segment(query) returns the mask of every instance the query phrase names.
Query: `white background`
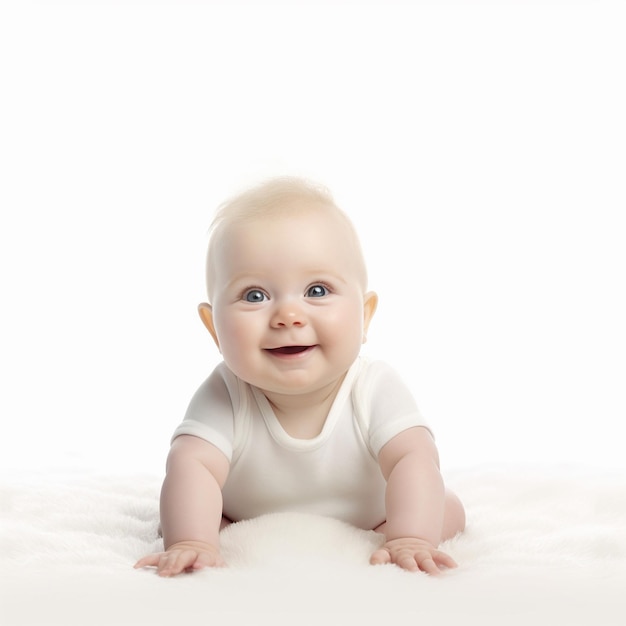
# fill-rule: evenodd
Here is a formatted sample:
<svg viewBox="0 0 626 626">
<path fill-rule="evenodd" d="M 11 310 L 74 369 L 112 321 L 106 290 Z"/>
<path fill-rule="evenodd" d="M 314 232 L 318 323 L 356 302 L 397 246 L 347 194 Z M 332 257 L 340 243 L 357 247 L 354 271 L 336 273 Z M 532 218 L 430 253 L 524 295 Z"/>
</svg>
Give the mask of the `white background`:
<svg viewBox="0 0 626 626">
<path fill-rule="evenodd" d="M 365 351 L 393 363 L 408 381 L 437 435 L 444 470 L 492 463 L 626 467 L 622 436 L 626 413 L 626 254 L 624 216 L 626 208 L 626 11 L 609 2 L 485 2 L 403 3 L 383 2 L 290 3 L 198 2 L 5 3 L 0 11 L 1 202 L 0 453 L 6 467 L 86 466 L 115 471 L 161 472 L 171 432 L 182 417 L 191 394 L 220 358 L 196 314 L 196 304 L 205 298 L 203 268 L 207 231 L 215 205 L 243 186 L 273 174 L 303 174 L 327 185 L 359 229 L 369 263 L 371 284 L 382 300 Z"/>
</svg>

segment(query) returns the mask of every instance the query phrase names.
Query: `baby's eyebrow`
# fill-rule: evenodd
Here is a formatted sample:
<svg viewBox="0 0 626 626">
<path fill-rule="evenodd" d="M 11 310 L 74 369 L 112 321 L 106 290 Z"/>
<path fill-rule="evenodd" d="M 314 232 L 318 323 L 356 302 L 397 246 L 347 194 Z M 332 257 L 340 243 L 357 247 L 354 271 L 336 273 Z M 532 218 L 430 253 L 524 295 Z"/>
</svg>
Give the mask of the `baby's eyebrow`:
<svg viewBox="0 0 626 626">
<path fill-rule="evenodd" d="M 258 273 L 250 272 L 241 272 L 229 278 L 226 282 L 226 286 L 229 286 L 240 283 L 248 283 L 246 282 L 255 283 L 261 282 L 268 279 L 266 276 Z"/>
<path fill-rule="evenodd" d="M 331 269 L 325 268 L 320 269 L 316 269 L 308 270 L 307 274 L 310 280 L 329 278 L 342 282 L 347 282 L 345 278 L 340 274 Z"/>
<path fill-rule="evenodd" d="M 273 282 L 274 276 L 252 270 L 237 272 L 233 276 L 227 277 L 223 284 L 222 289 L 226 291 L 238 291 L 245 288 L 266 288 Z M 303 269 L 296 280 L 301 283 L 300 287 L 304 289 L 317 282 L 326 283 L 330 285 L 340 285 L 342 288 L 350 284 L 350 279 L 338 273 L 331 268 L 318 267 L 311 269 Z"/>
<path fill-rule="evenodd" d="M 271 290 L 264 282 L 257 280 L 244 280 L 240 281 L 234 281 L 225 284 L 222 290 L 222 293 L 229 294 L 234 297 L 240 297 L 242 294 L 254 289 L 269 293 Z"/>
<path fill-rule="evenodd" d="M 327 283 L 331 286 L 339 284 L 339 285 L 344 286 L 348 285 L 349 281 L 342 277 L 337 275 L 328 275 L 330 274 L 323 275 L 319 274 L 313 279 L 308 282 L 308 284 L 315 284 L 316 282 Z"/>
</svg>

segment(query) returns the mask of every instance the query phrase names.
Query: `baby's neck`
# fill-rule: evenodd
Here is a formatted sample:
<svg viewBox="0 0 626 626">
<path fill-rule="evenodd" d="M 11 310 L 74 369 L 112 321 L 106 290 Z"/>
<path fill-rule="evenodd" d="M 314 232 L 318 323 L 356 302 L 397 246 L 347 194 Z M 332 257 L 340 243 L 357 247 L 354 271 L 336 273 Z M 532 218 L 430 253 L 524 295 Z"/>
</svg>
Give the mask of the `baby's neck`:
<svg viewBox="0 0 626 626">
<path fill-rule="evenodd" d="M 287 434 L 295 439 L 313 439 L 321 433 L 331 408 L 343 381 L 344 377 L 340 379 L 328 387 L 313 393 L 304 395 L 289 395 L 265 393 L 277 419 Z"/>
</svg>

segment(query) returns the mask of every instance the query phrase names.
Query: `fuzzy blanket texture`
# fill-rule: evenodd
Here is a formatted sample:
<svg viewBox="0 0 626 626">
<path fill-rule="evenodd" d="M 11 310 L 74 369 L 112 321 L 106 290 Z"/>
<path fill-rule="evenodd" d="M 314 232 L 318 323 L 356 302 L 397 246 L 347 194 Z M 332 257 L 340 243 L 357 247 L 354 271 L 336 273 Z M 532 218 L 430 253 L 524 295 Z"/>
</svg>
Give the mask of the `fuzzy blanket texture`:
<svg viewBox="0 0 626 626">
<path fill-rule="evenodd" d="M 407 573 L 392 565 L 369 566 L 369 554 L 379 545 L 380 535 L 322 517 L 282 513 L 234 524 L 221 533 L 227 568 L 195 572 L 170 579 L 159 578 L 152 569 L 133 570 L 134 561 L 141 556 L 162 546 L 157 534 L 160 477 L 71 471 L 22 473 L 4 478 L 0 487 L 1 536 L 0 547 L 0 623 L 4 626 L 58 625 L 228 624 L 373 624 L 401 622 L 411 624 L 507 624 L 626 625 L 626 474 L 577 468 L 522 468 L 486 467 L 452 473 L 445 478 L 466 504 L 468 523 L 467 532 L 442 545 L 460 564 L 437 579 L 422 573 Z"/>
</svg>

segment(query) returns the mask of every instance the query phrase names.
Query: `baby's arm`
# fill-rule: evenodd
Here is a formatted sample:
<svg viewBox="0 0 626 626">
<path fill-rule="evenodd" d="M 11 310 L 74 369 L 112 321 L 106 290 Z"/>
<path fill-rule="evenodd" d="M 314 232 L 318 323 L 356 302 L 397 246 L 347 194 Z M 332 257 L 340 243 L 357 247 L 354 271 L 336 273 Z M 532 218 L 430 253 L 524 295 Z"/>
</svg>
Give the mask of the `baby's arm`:
<svg viewBox="0 0 626 626">
<path fill-rule="evenodd" d="M 372 555 L 371 562 L 375 564 L 392 562 L 407 570 L 421 570 L 434 574 L 440 573 L 440 566 L 451 567 L 457 566 L 453 559 L 437 549 L 443 533 L 445 502 L 445 488 L 439 469 L 438 453 L 430 432 L 422 427 L 414 427 L 400 433 L 382 448 L 379 455 L 380 467 L 387 482 L 386 495 L 386 523 L 384 529 L 386 541 L 383 547 Z"/>
<path fill-rule="evenodd" d="M 222 517 L 222 489 L 229 471 L 229 460 L 215 446 L 199 438 L 182 434 L 173 441 L 167 461 L 167 470 L 161 493 L 160 512 L 165 552 L 148 555 L 138 561 L 135 567 L 156 566 L 160 576 L 175 576 L 189 568 L 195 569 L 224 565 L 219 548 L 219 530 Z"/>
</svg>

